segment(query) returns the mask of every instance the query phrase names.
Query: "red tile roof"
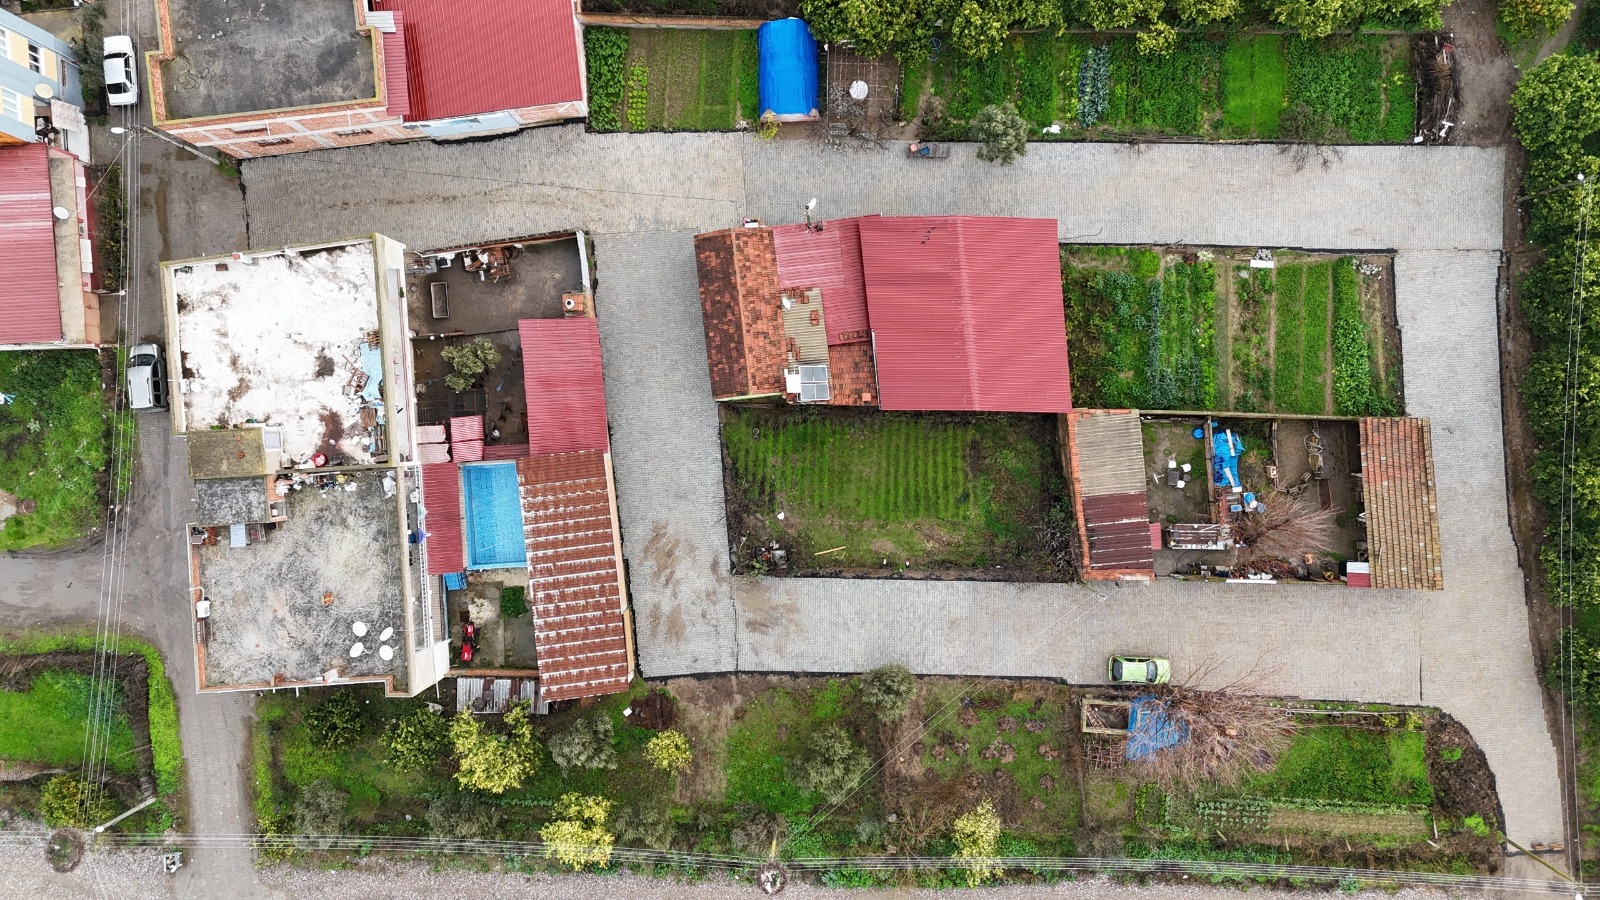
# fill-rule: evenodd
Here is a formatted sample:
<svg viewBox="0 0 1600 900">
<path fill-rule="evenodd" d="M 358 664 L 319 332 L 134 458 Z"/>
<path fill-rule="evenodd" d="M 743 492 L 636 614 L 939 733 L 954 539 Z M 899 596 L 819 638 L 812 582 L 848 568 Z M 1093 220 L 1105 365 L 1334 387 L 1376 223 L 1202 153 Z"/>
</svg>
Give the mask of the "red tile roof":
<svg viewBox="0 0 1600 900">
<path fill-rule="evenodd" d="M 411 118 L 412 110 L 409 91 L 409 78 L 406 48 L 406 32 L 403 13 L 396 10 L 393 14 L 395 31 L 382 33 L 381 46 L 383 57 L 386 92 L 385 97 L 386 108 L 390 115 L 406 119 Z"/>
<path fill-rule="evenodd" d="M 1064 413 L 1071 408 L 1057 225 L 1052 219 L 953 217 L 864 218 L 859 220 L 869 313 L 882 409 Z"/>
<path fill-rule="evenodd" d="M 1359 423 L 1363 498 L 1367 519 L 1371 587 L 1377 588 L 1439 590 L 1443 588 L 1442 559 L 1431 443 L 1430 420 L 1411 418 L 1362 418 Z"/>
<path fill-rule="evenodd" d="M 735 228 L 695 236 L 697 270 L 707 348 L 707 361 L 713 395 L 718 400 L 755 395 L 776 395 L 784 392 L 785 345 L 772 229 L 761 228 Z"/>
<path fill-rule="evenodd" d="M 428 120 L 487 113 L 584 99 L 584 78 L 579 61 L 577 28 L 572 0 L 474 0 L 468 5 L 455 0 L 383 0 L 378 7 L 404 15 L 411 120 Z"/>
<path fill-rule="evenodd" d="M 554 701 L 625 691 L 632 676 L 620 563 L 620 548 L 614 523 L 615 509 L 608 472 L 607 453 L 589 452 L 534 455 L 517 463 L 529 572 L 529 603 L 533 615 L 541 700 Z"/>
<path fill-rule="evenodd" d="M 460 467 L 452 463 L 436 463 L 422 465 L 423 504 L 427 513 L 425 527 L 429 538 L 424 542 L 428 570 L 431 575 L 459 572 L 465 569 L 461 497 Z"/>
<path fill-rule="evenodd" d="M 817 287 L 821 290 L 829 345 L 868 340 L 868 313 L 861 253 L 860 218 L 827 221 L 820 232 L 809 229 L 803 223 L 772 228 L 776 253 L 779 286 L 784 289 Z"/>
<path fill-rule="evenodd" d="M 35 143 L 0 149 L 0 257 L 5 271 L 0 280 L 0 344 L 54 342 L 63 339 L 47 144 Z"/>
<path fill-rule="evenodd" d="M 610 450 L 600 344 L 596 320 L 587 316 L 561 319 L 522 320 L 518 322 L 523 358 L 529 452 L 534 454 Z"/>
</svg>

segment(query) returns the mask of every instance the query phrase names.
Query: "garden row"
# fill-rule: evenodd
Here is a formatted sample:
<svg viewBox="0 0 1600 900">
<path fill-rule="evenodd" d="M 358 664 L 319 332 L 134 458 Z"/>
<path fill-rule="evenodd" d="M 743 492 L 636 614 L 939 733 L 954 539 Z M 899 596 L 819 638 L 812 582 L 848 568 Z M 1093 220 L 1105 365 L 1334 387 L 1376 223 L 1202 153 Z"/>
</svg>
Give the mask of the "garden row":
<svg viewBox="0 0 1600 900">
<path fill-rule="evenodd" d="M 1494 797 L 1482 755 L 1459 727 L 1428 711 L 1339 712 L 1348 719 L 1309 717 L 1291 737 L 1280 736 L 1276 758 L 1244 766 L 1231 778 L 1186 789 L 1151 763 L 1128 761 L 1115 739 L 1080 732 L 1078 707 L 1085 691 L 1047 682 L 1020 682 L 978 690 L 956 678 L 915 678 L 896 666 L 849 678 L 737 676 L 667 682 L 532 720 L 517 709 L 504 716 L 441 716 L 418 701 L 385 700 L 378 691 L 355 687 L 304 699 L 276 695 L 263 701 L 255 740 L 258 808 L 264 831 L 298 835 L 297 852 L 318 851 L 323 833 L 543 840 L 550 858 L 574 868 L 603 865 L 619 846 L 781 858 L 916 856 L 953 858 L 950 866 L 895 875 L 845 865 L 820 875 L 828 886 L 964 885 L 1000 874 L 971 857 L 1120 856 L 1342 864 L 1482 871 L 1493 851 Z M 1016 880 L 1041 881 L 1042 873 L 1009 872 Z M 506 862 L 518 869 L 543 862 L 520 857 Z"/>
<path fill-rule="evenodd" d="M 754 30 L 632 29 L 594 27 L 584 30 L 588 72 L 591 126 L 598 131 L 688 130 L 701 131 L 731 130 L 741 122 L 757 119 L 757 50 Z"/>
<path fill-rule="evenodd" d="M 1057 559 L 1040 535 L 1063 491 L 1054 416 L 899 414 L 820 408 L 789 410 L 732 408 L 723 411 L 722 436 L 731 480 L 729 525 L 735 561 L 741 571 L 798 573 L 812 571 L 876 573 L 965 569 L 1026 579 L 1061 575 Z M 769 551 L 775 546 L 785 551 L 781 567 Z"/>
<path fill-rule="evenodd" d="M 1071 247 L 1063 250 L 1063 276 L 1075 403 L 1085 407 L 1272 412 L 1313 415 L 1387 415 L 1399 412 L 1398 333 L 1386 323 L 1387 286 L 1382 262 L 1279 253 L 1273 268 L 1253 267 L 1241 255 L 1203 249 L 1180 254 L 1140 248 Z"/>
<path fill-rule="evenodd" d="M 1009 102 L 1045 137 L 1090 138 L 1127 134 L 1229 139 L 1303 140 L 1320 144 L 1409 142 L 1416 115 L 1408 38 L 1362 35 L 1310 41 L 1270 34 L 1183 35 L 1167 55 L 1140 54 L 1132 38 L 1037 32 L 1009 37 L 997 52 L 981 59 L 948 52 L 928 62 L 909 57 L 903 68 L 902 117 L 921 120 L 933 136 L 955 138 L 964 137 L 970 120 L 986 105 Z"/>
</svg>

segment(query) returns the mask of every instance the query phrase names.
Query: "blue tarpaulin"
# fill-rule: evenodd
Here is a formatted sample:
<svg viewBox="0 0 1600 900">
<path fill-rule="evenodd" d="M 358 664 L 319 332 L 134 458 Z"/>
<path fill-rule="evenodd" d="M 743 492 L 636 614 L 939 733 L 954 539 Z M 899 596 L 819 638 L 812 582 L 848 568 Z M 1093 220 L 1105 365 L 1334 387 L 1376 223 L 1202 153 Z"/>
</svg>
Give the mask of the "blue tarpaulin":
<svg viewBox="0 0 1600 900">
<path fill-rule="evenodd" d="M 1241 486 L 1238 463 L 1243 449 L 1242 440 L 1235 436 L 1229 431 L 1214 430 L 1212 434 L 1214 471 L 1215 481 L 1220 488 L 1227 490 Z"/>
<path fill-rule="evenodd" d="M 1145 758 L 1163 749 L 1177 745 L 1188 738 L 1187 727 L 1171 720 L 1167 714 L 1165 704 L 1154 697 L 1146 696 L 1137 698 L 1131 702 L 1128 739 L 1125 755 L 1127 759 L 1136 760 Z"/>
<path fill-rule="evenodd" d="M 443 575 L 444 585 L 447 590 L 463 590 L 466 586 L 465 574 L 460 572 L 455 573 L 446 573 Z"/>
<path fill-rule="evenodd" d="M 792 17 L 765 23 L 758 30 L 758 69 L 759 103 L 763 116 L 770 112 L 781 122 L 812 121 L 818 119 L 819 73 L 817 46 L 806 24 L 800 19 Z"/>
</svg>

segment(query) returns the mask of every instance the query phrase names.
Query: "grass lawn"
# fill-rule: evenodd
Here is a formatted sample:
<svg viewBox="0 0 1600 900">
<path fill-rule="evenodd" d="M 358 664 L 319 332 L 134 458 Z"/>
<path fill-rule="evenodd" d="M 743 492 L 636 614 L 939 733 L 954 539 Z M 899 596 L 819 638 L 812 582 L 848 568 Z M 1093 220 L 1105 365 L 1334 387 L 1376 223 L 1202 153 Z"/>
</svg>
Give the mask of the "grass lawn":
<svg viewBox="0 0 1600 900">
<path fill-rule="evenodd" d="M 924 77 L 921 62 L 905 66 L 903 114 L 909 116 L 921 109 L 942 108 L 942 116 L 926 122 L 934 138 L 964 139 L 968 122 L 984 105 L 1011 101 L 1036 128 L 1061 123 L 1060 139 L 1086 139 L 1131 133 L 1230 139 L 1305 137 L 1315 127 L 1330 140 L 1360 143 L 1403 143 L 1409 141 L 1415 112 L 1406 36 L 1361 35 L 1306 42 L 1277 35 L 1181 35 L 1169 55 L 1139 55 L 1131 37 L 1040 33 L 1011 36 L 997 54 L 976 60 L 948 51 L 931 64 L 931 77 Z M 1109 56 L 1109 67 L 1097 76 L 1089 50 L 1100 46 Z M 1296 136 L 1286 133 L 1286 111 L 1299 107 Z M 930 108 L 910 91 L 923 91 L 939 101 Z M 1096 109 L 1093 98 L 1104 96 L 1104 109 Z"/>
<path fill-rule="evenodd" d="M 1251 779 L 1245 789 L 1256 796 L 1304 801 L 1333 801 L 1364 804 L 1426 806 L 1434 801 L 1424 754 L 1425 738 L 1420 732 L 1330 726 L 1307 728 L 1297 733 L 1291 746 L 1272 771 Z"/>
<path fill-rule="evenodd" d="M 741 116 L 753 122 L 757 100 L 755 32 L 701 29 L 626 29 L 629 44 L 623 71 L 630 76 L 623 103 L 624 108 L 637 104 L 645 110 L 643 120 L 624 114 L 619 119 L 629 131 L 662 130 L 708 131 L 733 129 Z"/>
<path fill-rule="evenodd" d="M 89 676 L 71 672 L 45 671 L 39 674 L 26 692 L 0 691 L 0 759 L 31 762 L 76 769 L 83 760 L 94 686 Z M 133 733 L 125 718 L 119 714 L 114 717 L 104 735 L 108 765 L 118 775 L 137 772 Z"/>
<path fill-rule="evenodd" d="M 83 537 L 99 524 L 102 516 L 104 480 L 109 458 L 108 441 L 114 427 L 127 430 L 130 440 L 134 422 L 128 413 L 114 416 L 102 392 L 99 358 L 93 351 L 0 352 L 0 391 L 15 396 L 12 402 L 0 407 L 0 489 L 35 507 L 8 518 L 0 530 L 0 550 L 58 546 Z"/>
<path fill-rule="evenodd" d="M 1048 417 L 919 415 L 815 409 L 777 411 L 731 408 L 724 413 L 723 439 L 738 487 L 733 501 L 744 508 L 747 529 L 759 530 L 756 540 L 778 539 L 790 551 L 791 567 L 881 567 L 885 558 L 895 567 L 992 567 L 998 565 L 1034 565 L 1040 552 L 1031 524 L 1041 520 L 1059 493 L 1061 480 L 1052 424 Z"/>
<path fill-rule="evenodd" d="M 1223 110 L 1222 132 L 1227 136 L 1273 139 L 1278 136 L 1279 119 L 1284 108 L 1287 83 L 1287 70 L 1281 37 L 1274 35 L 1241 35 L 1229 41 L 1223 57 L 1221 95 Z"/>
</svg>

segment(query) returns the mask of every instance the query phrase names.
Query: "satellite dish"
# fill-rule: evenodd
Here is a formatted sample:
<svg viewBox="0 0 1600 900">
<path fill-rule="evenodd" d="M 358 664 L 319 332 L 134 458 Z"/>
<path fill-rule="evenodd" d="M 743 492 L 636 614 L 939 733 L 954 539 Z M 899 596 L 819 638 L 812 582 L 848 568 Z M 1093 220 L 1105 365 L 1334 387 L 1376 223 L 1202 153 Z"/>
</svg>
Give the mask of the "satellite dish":
<svg viewBox="0 0 1600 900">
<path fill-rule="evenodd" d="M 817 202 L 817 198 L 812 198 L 806 205 L 805 209 L 809 211 L 815 209 Z"/>
<path fill-rule="evenodd" d="M 392 647 L 386 644 L 380 647 L 378 652 L 382 660 L 387 661 L 392 660 L 394 655 L 394 651 Z"/>
<path fill-rule="evenodd" d="M 52 211 L 55 218 L 59 221 L 66 221 L 71 217 L 71 213 L 66 207 L 60 206 L 55 206 Z"/>
<path fill-rule="evenodd" d="M 41 82 L 37 84 L 34 89 L 34 94 L 38 99 L 47 101 L 55 98 L 55 90 L 50 84 Z"/>
<path fill-rule="evenodd" d="M 356 658 L 362 655 L 366 651 L 363 643 L 358 641 L 352 645 L 349 655 L 353 658 Z"/>
</svg>

